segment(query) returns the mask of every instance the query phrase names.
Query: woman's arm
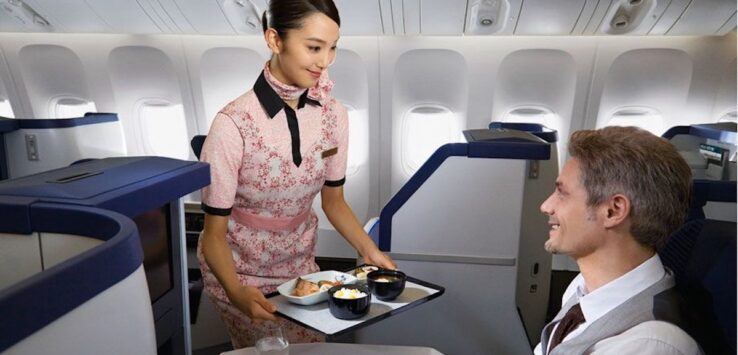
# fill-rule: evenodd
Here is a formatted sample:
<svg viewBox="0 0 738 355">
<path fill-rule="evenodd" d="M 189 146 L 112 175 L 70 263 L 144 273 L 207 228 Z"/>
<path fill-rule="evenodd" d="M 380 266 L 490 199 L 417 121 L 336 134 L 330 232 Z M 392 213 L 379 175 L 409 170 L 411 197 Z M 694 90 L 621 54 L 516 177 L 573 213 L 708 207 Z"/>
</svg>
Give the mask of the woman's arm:
<svg viewBox="0 0 738 355">
<path fill-rule="evenodd" d="M 365 231 L 344 198 L 343 191 L 343 186 L 334 187 L 328 186 L 324 186 L 321 191 L 322 208 L 329 220 L 338 232 L 357 250 L 367 263 L 384 268 L 392 269 L 396 269 L 396 265 L 390 257 L 381 252 Z"/>
<path fill-rule="evenodd" d="M 277 320 L 273 313 L 277 307 L 267 300 L 258 288 L 251 286 L 241 285 L 237 276 L 231 249 L 228 244 L 226 238 L 228 223 L 228 216 L 221 216 L 205 214 L 205 220 L 203 234 L 201 239 L 203 255 L 208 266 L 224 289 L 227 296 L 234 305 L 252 319 L 260 319 Z"/>
</svg>

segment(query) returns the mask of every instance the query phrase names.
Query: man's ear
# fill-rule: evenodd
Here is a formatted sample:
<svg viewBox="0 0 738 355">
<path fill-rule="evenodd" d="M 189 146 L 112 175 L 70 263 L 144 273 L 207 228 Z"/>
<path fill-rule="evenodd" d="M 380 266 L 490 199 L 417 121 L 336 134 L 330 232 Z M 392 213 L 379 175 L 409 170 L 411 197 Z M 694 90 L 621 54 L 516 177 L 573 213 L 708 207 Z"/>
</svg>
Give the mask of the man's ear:
<svg viewBox="0 0 738 355">
<path fill-rule="evenodd" d="M 628 197 L 622 194 L 615 194 L 606 202 L 604 214 L 604 228 L 612 228 L 622 224 L 630 215 L 631 206 L 631 202 Z"/>
<path fill-rule="evenodd" d="M 265 31 L 264 36 L 265 40 L 268 46 L 273 53 L 274 54 L 278 54 L 281 52 L 282 42 L 281 38 L 277 32 L 274 28 L 269 28 Z"/>
</svg>

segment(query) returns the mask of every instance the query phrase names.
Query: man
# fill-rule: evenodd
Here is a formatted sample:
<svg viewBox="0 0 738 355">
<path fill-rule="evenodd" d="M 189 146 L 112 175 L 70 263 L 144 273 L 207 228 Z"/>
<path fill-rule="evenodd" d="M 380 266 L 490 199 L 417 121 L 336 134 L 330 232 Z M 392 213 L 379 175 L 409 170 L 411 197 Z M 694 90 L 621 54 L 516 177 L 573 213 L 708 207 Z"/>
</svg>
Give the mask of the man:
<svg viewBox="0 0 738 355">
<path fill-rule="evenodd" d="M 551 229 L 544 248 L 552 253 L 569 255 L 576 261 L 581 272 L 568 287 L 562 298 L 562 310 L 543 330 L 540 343 L 535 350 L 535 354 L 576 354 L 587 353 L 622 354 L 702 354 L 699 346 L 679 325 L 679 306 L 672 273 L 663 266 L 656 251 L 663 247 L 669 237 L 683 222 L 688 208 L 691 186 L 691 171 L 687 164 L 670 143 L 643 130 L 632 127 L 608 127 L 598 130 L 584 130 L 573 133 L 568 146 L 570 156 L 557 179 L 555 191 L 541 206 L 541 211 L 548 216 Z"/>
</svg>

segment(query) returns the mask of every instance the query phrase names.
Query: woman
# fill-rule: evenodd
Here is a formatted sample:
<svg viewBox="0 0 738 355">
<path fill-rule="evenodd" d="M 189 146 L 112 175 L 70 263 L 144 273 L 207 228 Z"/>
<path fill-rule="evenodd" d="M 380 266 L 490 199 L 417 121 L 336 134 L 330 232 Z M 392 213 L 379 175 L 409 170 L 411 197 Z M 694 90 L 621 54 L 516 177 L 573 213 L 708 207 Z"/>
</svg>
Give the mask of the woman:
<svg viewBox="0 0 738 355">
<path fill-rule="evenodd" d="M 227 105 L 216 115 L 201 154 L 202 160 L 211 164 L 211 185 L 202 191 L 202 208 L 206 212 L 204 229 L 200 239 L 198 253 L 206 288 L 224 320 L 235 348 L 254 345 L 259 320 L 277 320 L 273 313 L 277 308 L 263 296 L 274 291 L 278 285 L 292 278 L 319 270 L 314 260 L 318 219 L 311 207 L 314 197 L 320 191 L 323 211 L 336 229 L 363 257 L 366 262 L 387 268 L 395 268 L 394 262 L 379 250 L 364 230 L 343 198 L 348 144 L 348 118 L 346 109 L 329 94 L 332 84 L 327 75 L 327 68 L 335 59 L 340 20 L 332 0 L 272 0 L 262 19 L 265 39 L 273 54 L 252 89 Z M 320 341 L 321 336 L 287 322 L 281 321 L 286 329 L 291 342 Z"/>
</svg>

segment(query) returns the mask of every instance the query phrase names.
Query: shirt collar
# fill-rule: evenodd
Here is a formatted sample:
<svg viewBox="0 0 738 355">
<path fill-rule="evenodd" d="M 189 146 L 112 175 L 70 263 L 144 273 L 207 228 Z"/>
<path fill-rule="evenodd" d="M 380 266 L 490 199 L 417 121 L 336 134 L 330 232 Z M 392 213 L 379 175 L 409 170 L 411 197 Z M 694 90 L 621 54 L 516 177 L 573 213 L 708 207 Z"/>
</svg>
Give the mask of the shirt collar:
<svg viewBox="0 0 738 355">
<path fill-rule="evenodd" d="M 579 302 L 587 323 L 593 322 L 601 317 L 605 314 L 663 278 L 666 272 L 658 255 L 657 253 L 653 256 L 629 272 L 589 293 L 587 292 L 583 277 L 578 277 L 575 296 L 579 299 Z"/>
<path fill-rule="evenodd" d="M 273 118 L 283 109 L 289 107 L 274 90 L 266 80 L 263 71 L 256 81 L 253 88 L 258 100 L 264 108 L 270 119 Z M 315 106 L 321 106 L 319 101 L 312 99 L 307 96 L 308 90 L 304 90 L 306 91 L 299 97 L 297 109 L 303 108 L 307 103 Z"/>
</svg>

